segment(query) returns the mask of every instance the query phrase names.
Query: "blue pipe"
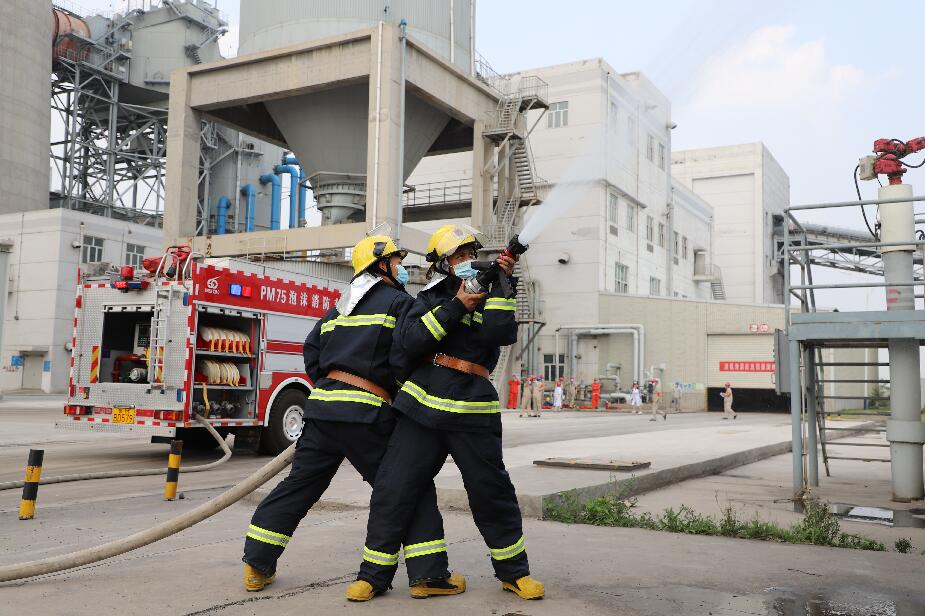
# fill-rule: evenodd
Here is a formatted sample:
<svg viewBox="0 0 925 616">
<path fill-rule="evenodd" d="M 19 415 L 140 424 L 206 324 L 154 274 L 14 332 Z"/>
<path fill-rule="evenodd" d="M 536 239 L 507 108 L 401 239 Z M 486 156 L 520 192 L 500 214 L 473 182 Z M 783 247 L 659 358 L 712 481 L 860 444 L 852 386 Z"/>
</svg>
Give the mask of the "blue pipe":
<svg viewBox="0 0 925 616">
<path fill-rule="evenodd" d="M 306 178 L 304 168 L 293 155 L 284 156 L 283 164 L 290 165 L 297 165 L 299 168 L 299 207 L 298 226 L 303 226 L 305 221 L 305 214 L 307 206 L 308 193 L 308 189 L 305 182 Z"/>
<path fill-rule="evenodd" d="M 230 199 L 226 196 L 222 196 L 218 199 L 217 206 L 217 211 L 216 234 L 222 235 L 226 233 L 226 222 L 227 212 L 231 204 Z"/>
<path fill-rule="evenodd" d="M 281 196 L 281 182 L 280 177 L 274 174 L 264 174 L 259 177 L 259 182 L 263 185 L 271 183 L 271 230 L 280 230 Z"/>
<path fill-rule="evenodd" d="M 278 174 L 287 173 L 290 175 L 290 192 L 289 199 L 290 205 L 289 228 L 296 228 L 298 225 L 298 203 L 297 201 L 300 172 L 298 168 L 292 165 L 278 165 L 274 168 L 274 172 Z"/>
<path fill-rule="evenodd" d="M 241 194 L 245 195 L 246 199 L 246 232 L 252 232 L 254 229 L 255 206 L 256 192 L 252 184 L 249 183 L 242 186 L 240 190 Z"/>
</svg>

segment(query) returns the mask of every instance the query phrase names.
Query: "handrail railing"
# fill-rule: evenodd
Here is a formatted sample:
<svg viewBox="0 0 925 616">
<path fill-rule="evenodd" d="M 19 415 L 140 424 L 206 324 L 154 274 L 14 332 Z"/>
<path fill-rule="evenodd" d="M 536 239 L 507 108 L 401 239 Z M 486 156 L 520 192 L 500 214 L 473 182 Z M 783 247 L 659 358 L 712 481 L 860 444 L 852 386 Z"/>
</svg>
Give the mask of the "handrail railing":
<svg viewBox="0 0 925 616">
<path fill-rule="evenodd" d="M 472 183 L 471 178 L 460 178 L 456 179 L 428 183 L 416 184 L 403 193 L 403 207 L 413 207 L 471 202 L 472 196 Z"/>
<path fill-rule="evenodd" d="M 862 250 L 869 254 L 868 258 L 880 260 L 882 269 L 882 249 L 897 246 L 914 246 L 917 251 L 925 247 L 925 240 L 921 239 L 906 241 L 886 241 L 876 238 L 830 242 L 811 241 L 809 236 L 813 233 L 813 227 L 807 229 L 795 215 L 802 212 L 840 208 L 862 208 L 867 205 L 885 205 L 896 203 L 925 201 L 925 196 L 915 196 L 908 198 L 873 199 L 868 200 L 810 204 L 791 206 L 785 209 L 783 257 L 785 298 L 785 324 L 789 328 L 793 308 L 792 299 L 798 300 L 800 310 L 805 313 L 816 311 L 816 292 L 838 289 L 875 289 L 887 286 L 902 287 L 913 287 L 915 299 L 924 299 L 925 295 L 917 288 L 925 285 L 925 281 L 917 274 L 913 275 L 914 280 L 905 282 L 899 281 L 891 285 L 877 279 L 855 283 L 814 283 L 812 267 L 815 252 L 845 255 L 845 262 L 849 259 L 849 254 Z"/>
</svg>

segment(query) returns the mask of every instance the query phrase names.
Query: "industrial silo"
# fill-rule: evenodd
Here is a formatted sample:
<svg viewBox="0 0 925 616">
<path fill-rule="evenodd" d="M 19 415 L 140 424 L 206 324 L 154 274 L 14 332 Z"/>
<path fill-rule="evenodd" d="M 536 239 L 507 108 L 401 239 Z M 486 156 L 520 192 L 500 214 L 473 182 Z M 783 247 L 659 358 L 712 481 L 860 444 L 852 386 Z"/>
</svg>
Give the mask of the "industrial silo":
<svg viewBox="0 0 925 616">
<path fill-rule="evenodd" d="M 272 4 L 272 10 L 257 0 L 241 0 L 239 54 L 258 52 L 373 27 L 381 21 L 397 24 L 403 19 L 407 22 L 408 34 L 467 73 L 471 72 L 474 9 L 472 0 L 281 0 Z M 310 180 L 325 225 L 364 220 L 366 186 L 369 83 L 360 83 L 264 103 Z M 403 180 L 407 178 L 449 122 L 450 117 L 409 91 L 405 101 Z"/>
<path fill-rule="evenodd" d="M 0 101 L 0 214 L 48 208 L 49 192 L 49 153 L 50 117 L 49 108 L 51 60 L 52 8 L 50 0 L 3 0 L 0 4 Z"/>
</svg>

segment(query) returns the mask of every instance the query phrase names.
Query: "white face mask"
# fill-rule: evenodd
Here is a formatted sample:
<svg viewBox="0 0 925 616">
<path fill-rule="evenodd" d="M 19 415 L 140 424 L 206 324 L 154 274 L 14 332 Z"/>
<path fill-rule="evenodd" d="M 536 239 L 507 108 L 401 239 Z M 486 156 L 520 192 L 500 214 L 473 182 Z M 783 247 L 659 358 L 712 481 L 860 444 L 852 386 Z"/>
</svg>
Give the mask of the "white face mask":
<svg viewBox="0 0 925 616">
<path fill-rule="evenodd" d="M 452 266 L 452 270 L 454 275 L 462 279 L 471 279 L 478 275 L 478 271 L 472 267 L 473 260 L 469 259 Z"/>
</svg>

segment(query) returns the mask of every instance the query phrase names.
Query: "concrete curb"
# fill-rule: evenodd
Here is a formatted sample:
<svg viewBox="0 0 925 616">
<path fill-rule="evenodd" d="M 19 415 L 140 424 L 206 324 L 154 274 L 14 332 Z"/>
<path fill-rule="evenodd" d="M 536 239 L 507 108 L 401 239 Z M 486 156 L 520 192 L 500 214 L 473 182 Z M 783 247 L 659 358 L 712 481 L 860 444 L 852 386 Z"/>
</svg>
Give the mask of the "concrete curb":
<svg viewBox="0 0 925 616">
<path fill-rule="evenodd" d="M 639 476 L 633 476 L 615 481 L 575 489 L 570 492 L 582 501 L 603 496 L 618 494 L 624 497 L 632 497 L 692 479 L 715 475 L 736 468 L 789 452 L 792 448 L 792 443 L 787 441 L 746 450 L 699 462 L 661 470 Z M 561 493 L 547 495 L 519 497 L 523 515 L 542 517 L 545 504 L 557 502 Z M 877 422 L 866 422 L 857 426 L 858 431 L 826 431 L 826 442 L 865 433 L 861 429 L 875 427 Z M 441 493 L 438 489 L 438 500 Z"/>
<path fill-rule="evenodd" d="M 791 441 L 786 441 L 745 450 L 702 461 L 664 469 L 641 475 L 633 475 L 613 481 L 573 489 L 569 491 L 583 501 L 604 496 L 618 494 L 627 497 L 635 496 L 689 480 L 714 475 L 791 451 Z M 523 516 L 542 518 L 545 505 L 559 501 L 561 492 L 547 494 L 518 494 L 518 501 Z M 444 488 L 437 487 L 438 505 L 446 510 L 469 511 L 468 495 L 464 487 Z M 345 503 L 333 500 L 322 499 L 312 509 L 339 511 L 365 508 L 353 503 Z M 269 489 L 261 488 L 243 498 L 242 502 L 257 505 L 269 494 Z M 854 436 L 863 432 L 840 431 L 827 431 L 827 441 Z M 877 426 L 877 422 L 866 422 L 855 427 L 860 429 Z"/>
</svg>

